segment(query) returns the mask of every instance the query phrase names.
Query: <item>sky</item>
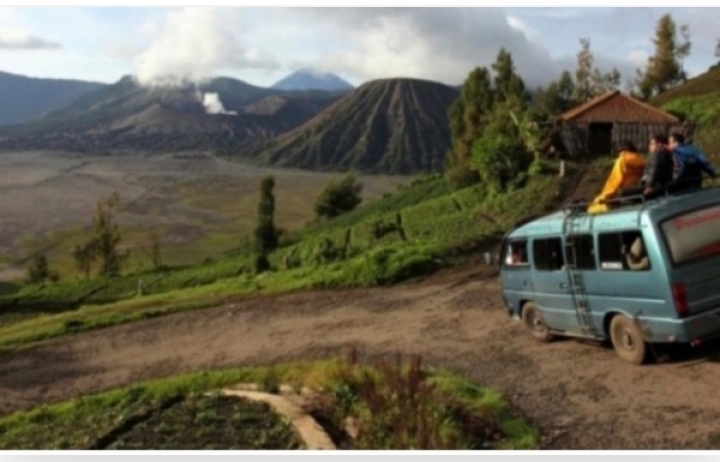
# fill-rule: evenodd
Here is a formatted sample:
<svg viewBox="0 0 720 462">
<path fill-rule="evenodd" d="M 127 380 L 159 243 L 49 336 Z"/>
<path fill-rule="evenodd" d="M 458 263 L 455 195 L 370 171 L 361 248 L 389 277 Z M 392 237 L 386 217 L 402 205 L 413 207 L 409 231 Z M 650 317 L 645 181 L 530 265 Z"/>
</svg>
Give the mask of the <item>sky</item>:
<svg viewBox="0 0 720 462">
<path fill-rule="evenodd" d="M 378 78 L 410 77 L 434 80 L 458 86 L 475 66 L 489 66 L 502 46 L 512 53 L 518 71 L 530 86 L 544 85 L 566 69 L 573 71 L 581 37 L 589 37 L 597 65 L 605 72 L 617 67 L 622 73 L 623 83 L 635 76 L 635 68 L 644 67 L 653 49 L 652 39 L 659 16 L 669 12 L 678 25 L 687 24 L 692 38 L 691 54 L 683 64 L 689 75 L 698 75 L 719 59 L 713 55 L 720 32 L 720 8 L 574 8 L 568 7 L 478 8 L 322 8 L 248 7 L 228 8 L 0 7 L 0 71 L 39 77 L 68 78 L 112 83 L 130 73 L 146 84 L 181 78 L 197 80 L 220 75 L 235 77 L 255 85 L 269 86 L 300 67 L 335 73 L 355 85 Z"/>
</svg>

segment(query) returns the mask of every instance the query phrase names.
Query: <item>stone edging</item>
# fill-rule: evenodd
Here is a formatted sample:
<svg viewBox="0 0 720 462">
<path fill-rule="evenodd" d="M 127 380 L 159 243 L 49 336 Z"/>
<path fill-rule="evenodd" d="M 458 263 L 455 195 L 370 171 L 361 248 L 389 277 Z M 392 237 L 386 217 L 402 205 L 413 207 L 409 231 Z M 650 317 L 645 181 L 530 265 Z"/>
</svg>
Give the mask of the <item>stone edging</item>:
<svg viewBox="0 0 720 462">
<path fill-rule="evenodd" d="M 232 389 L 228 388 L 221 390 L 221 394 L 225 396 L 234 396 L 267 403 L 273 407 L 276 412 L 288 418 L 304 442 L 306 449 L 311 450 L 333 450 L 337 449 L 333 442 L 321 426 L 316 422 L 312 416 L 302 411 L 299 407 L 280 395 L 271 394 L 237 387 Z M 252 388 L 245 386 L 244 388 Z"/>
</svg>

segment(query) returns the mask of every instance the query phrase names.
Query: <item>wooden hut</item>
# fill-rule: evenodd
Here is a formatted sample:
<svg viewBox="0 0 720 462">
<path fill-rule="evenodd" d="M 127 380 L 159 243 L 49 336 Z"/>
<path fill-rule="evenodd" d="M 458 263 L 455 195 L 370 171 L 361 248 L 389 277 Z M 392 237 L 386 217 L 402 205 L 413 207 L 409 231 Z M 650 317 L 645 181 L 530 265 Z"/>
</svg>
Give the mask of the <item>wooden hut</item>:
<svg viewBox="0 0 720 462">
<path fill-rule="evenodd" d="M 568 111 L 560 116 L 561 137 L 568 155 L 573 157 L 587 155 L 606 155 L 616 152 L 622 141 L 631 141 L 642 151 L 646 151 L 650 136 L 657 134 L 669 135 L 671 131 L 679 131 L 688 135 L 689 127 L 681 123 L 678 118 L 659 109 L 615 90 L 606 93 Z"/>
</svg>

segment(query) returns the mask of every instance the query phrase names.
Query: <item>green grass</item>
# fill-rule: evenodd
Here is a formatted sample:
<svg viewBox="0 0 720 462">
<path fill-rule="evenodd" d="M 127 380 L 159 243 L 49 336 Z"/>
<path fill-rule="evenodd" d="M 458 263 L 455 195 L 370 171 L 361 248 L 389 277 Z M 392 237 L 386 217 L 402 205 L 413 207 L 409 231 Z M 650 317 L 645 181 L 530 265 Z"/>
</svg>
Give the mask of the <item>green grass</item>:
<svg viewBox="0 0 720 462">
<path fill-rule="evenodd" d="M 530 449 L 538 446 L 538 432 L 513 413 L 499 393 L 472 383 L 451 372 L 422 368 L 418 358 L 409 363 L 393 362 L 369 363 L 351 359 L 283 364 L 268 367 L 233 369 L 196 373 L 147 382 L 13 414 L 0 419 L 0 449 L 78 449 L 101 446 L 132 448 L 169 448 L 168 438 L 179 447 L 198 446 L 193 443 L 201 440 L 203 447 L 218 447 L 210 429 L 217 429 L 216 438 L 221 438 L 225 433 L 242 430 L 241 426 L 228 424 L 228 417 L 237 413 L 221 410 L 213 399 L 199 399 L 199 395 L 238 383 L 263 383 L 270 376 L 297 389 L 303 386 L 325 391 L 312 412 L 326 428 L 335 428 L 350 415 L 359 421 L 360 434 L 356 440 L 344 439 L 336 443 L 341 447 L 382 449 L 405 448 L 467 448 Z M 274 435 L 283 445 L 293 443 L 287 433 L 275 422 Z M 143 414 L 147 420 L 134 426 L 128 424 Z M 187 424 L 188 413 L 181 406 L 189 407 L 195 424 Z M 394 423 L 394 426 L 377 426 L 380 422 Z M 176 428 L 175 432 L 168 434 L 169 428 Z M 185 404 L 172 404 L 173 399 Z"/>
<path fill-rule="evenodd" d="M 696 133 L 693 141 L 703 150 L 716 167 L 720 165 L 720 90 L 701 96 L 681 96 L 663 105 L 663 109 L 675 112 L 697 123 Z"/>
</svg>

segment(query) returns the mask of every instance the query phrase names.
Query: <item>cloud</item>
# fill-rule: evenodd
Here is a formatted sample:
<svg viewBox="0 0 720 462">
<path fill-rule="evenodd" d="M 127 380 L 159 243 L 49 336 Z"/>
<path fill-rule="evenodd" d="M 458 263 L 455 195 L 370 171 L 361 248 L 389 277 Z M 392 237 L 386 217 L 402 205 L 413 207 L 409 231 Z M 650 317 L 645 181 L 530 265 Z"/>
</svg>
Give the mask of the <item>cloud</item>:
<svg viewBox="0 0 720 462">
<path fill-rule="evenodd" d="M 504 47 L 512 53 L 516 68 L 531 84 L 547 81 L 557 76 L 558 70 L 549 53 L 537 40 L 530 40 L 534 32 L 517 18 L 510 19 L 502 9 L 494 8 L 391 8 L 317 9 L 307 8 L 295 14 L 311 15 L 312 20 L 334 25 L 336 34 L 344 37 L 349 43 L 349 51 L 330 53 L 322 57 L 317 65 L 321 70 L 349 73 L 361 79 L 371 79 L 387 77 L 411 77 L 431 79 L 450 84 L 459 84 L 475 66 L 488 66 L 494 61 L 500 48 Z"/>
<path fill-rule="evenodd" d="M 233 115 L 237 115 L 237 111 L 227 111 L 224 107 L 219 97 L 218 93 L 204 93 L 202 101 L 204 106 L 208 114 L 218 114 Z"/>
<path fill-rule="evenodd" d="M 179 11 L 169 13 L 150 48 L 135 58 L 135 76 L 142 85 L 173 84 L 184 82 L 198 83 L 215 76 L 224 70 L 253 69 L 275 69 L 279 67 L 278 63 L 257 50 L 246 48 L 239 43 L 233 31 L 238 27 L 237 15 L 231 10 L 220 15 L 215 8 L 186 8 Z M 151 26 L 145 31 L 150 32 Z"/>
<path fill-rule="evenodd" d="M 26 32 L 20 29 L 10 28 L 0 29 L 0 49 L 11 50 L 27 50 L 58 49 L 62 48 L 60 44 L 37 37 Z"/>
</svg>

